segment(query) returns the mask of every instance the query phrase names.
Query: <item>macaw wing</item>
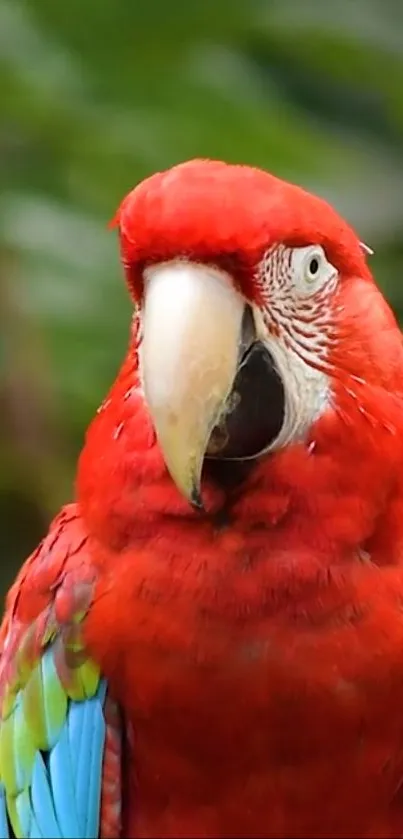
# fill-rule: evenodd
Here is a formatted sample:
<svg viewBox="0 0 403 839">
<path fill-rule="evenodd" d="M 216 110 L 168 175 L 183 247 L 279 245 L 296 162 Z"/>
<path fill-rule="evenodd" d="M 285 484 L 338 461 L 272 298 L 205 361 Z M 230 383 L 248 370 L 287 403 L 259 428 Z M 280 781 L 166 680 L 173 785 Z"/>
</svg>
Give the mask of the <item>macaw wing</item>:
<svg viewBox="0 0 403 839">
<path fill-rule="evenodd" d="M 120 836 L 121 787 L 120 782 L 120 724 L 118 710 L 108 695 L 107 685 L 97 666 L 86 653 L 82 636 L 82 621 L 90 604 L 96 577 L 88 550 L 86 536 L 75 505 L 65 508 L 52 524 L 47 537 L 25 564 L 8 596 L 6 611 L 0 633 L 0 839 L 41 837 L 91 839 L 101 836 Z"/>
</svg>

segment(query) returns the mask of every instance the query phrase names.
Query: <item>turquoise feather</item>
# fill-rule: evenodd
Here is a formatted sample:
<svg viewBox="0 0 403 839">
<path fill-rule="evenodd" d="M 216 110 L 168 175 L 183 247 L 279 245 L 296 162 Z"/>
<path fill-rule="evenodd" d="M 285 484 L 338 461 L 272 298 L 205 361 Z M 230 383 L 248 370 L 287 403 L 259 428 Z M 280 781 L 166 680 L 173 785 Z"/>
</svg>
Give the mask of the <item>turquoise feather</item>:
<svg viewBox="0 0 403 839">
<path fill-rule="evenodd" d="M 51 784 L 51 780 L 49 776 L 43 759 L 39 751 L 37 752 L 34 765 L 31 788 L 32 810 L 42 836 L 51 836 L 55 839 L 60 839 L 61 835 L 60 828 L 55 816 Z"/>
<path fill-rule="evenodd" d="M 93 700 L 89 700 L 85 703 L 78 703 L 72 702 L 69 717 L 69 736 L 71 741 L 80 743 L 80 748 L 71 751 L 76 758 L 75 765 L 75 772 L 77 780 L 77 808 L 79 820 L 83 827 L 82 837 L 91 837 L 91 825 L 95 823 L 96 813 L 90 811 L 90 801 L 96 803 L 97 797 L 97 784 L 101 782 L 98 776 L 99 769 L 97 756 L 104 743 L 105 729 L 101 718 L 102 712 L 102 703 L 105 697 L 106 685 L 101 683 L 98 694 Z"/>
<path fill-rule="evenodd" d="M 75 839 L 84 835 L 80 830 L 76 801 L 75 782 L 67 729 L 64 725 L 56 744 L 49 754 L 49 773 L 52 785 L 52 793 L 55 812 L 59 826 L 63 825 L 63 834 Z"/>
<path fill-rule="evenodd" d="M 18 820 L 18 836 L 27 839 L 38 837 L 58 839 L 96 839 L 99 834 L 99 828 L 103 754 L 105 742 L 106 726 L 103 710 L 107 685 L 101 680 L 97 693 L 93 698 L 79 702 L 69 701 L 65 721 L 54 744 L 44 755 L 38 750 L 35 756 L 30 784 L 15 797 L 14 805 Z M 0 839 L 10 839 L 5 790 L 2 784 L 0 790 Z"/>
<path fill-rule="evenodd" d="M 10 839 L 10 835 L 7 814 L 6 795 L 4 785 L 0 782 L 0 836 L 3 839 Z"/>
<path fill-rule="evenodd" d="M 95 670 L 92 662 L 78 664 L 82 672 L 73 673 L 71 682 L 73 695 L 77 697 L 78 687 L 82 683 L 82 700 L 69 698 L 68 683 L 64 688 L 59 674 L 51 645 L 44 652 L 27 677 L 26 682 L 17 692 L 7 717 L 0 720 L 0 839 L 10 839 L 14 836 L 29 839 L 37 837 L 60 839 L 96 839 L 99 834 L 103 759 L 106 734 L 104 707 L 106 695 L 106 683 L 98 677 L 98 684 L 93 695 L 88 696 L 88 691 L 95 678 Z"/>
<path fill-rule="evenodd" d="M 2 626 L 2 644 L 0 663 L 0 839 L 98 839 L 101 830 L 117 837 L 121 831 L 121 808 L 120 760 L 121 750 L 119 713 L 107 695 L 107 684 L 101 677 L 99 666 L 90 658 L 83 637 L 84 620 L 93 601 L 94 577 L 91 569 L 75 565 L 76 552 L 82 548 L 86 538 L 77 514 L 67 507 L 55 521 L 48 535 L 21 572 L 18 589 L 10 591 L 7 613 Z M 36 593 L 31 604 L 31 586 Z M 102 783 L 105 778 L 105 791 L 102 799 Z"/>
<path fill-rule="evenodd" d="M 29 839 L 46 839 L 46 838 L 41 832 L 35 817 L 33 815 L 32 820 L 32 822 L 31 831 L 29 835 Z"/>
<path fill-rule="evenodd" d="M 88 732 L 87 737 L 89 741 L 88 773 L 88 782 L 89 786 L 88 803 L 87 809 L 85 813 L 85 832 L 83 835 L 88 839 L 92 839 L 93 832 L 95 824 L 99 825 L 100 800 L 100 796 L 102 780 L 102 765 L 99 760 L 99 755 L 103 754 L 106 732 L 101 703 L 96 697 L 94 700 L 88 700 L 94 704 L 91 715 L 91 727 L 88 722 Z"/>
</svg>

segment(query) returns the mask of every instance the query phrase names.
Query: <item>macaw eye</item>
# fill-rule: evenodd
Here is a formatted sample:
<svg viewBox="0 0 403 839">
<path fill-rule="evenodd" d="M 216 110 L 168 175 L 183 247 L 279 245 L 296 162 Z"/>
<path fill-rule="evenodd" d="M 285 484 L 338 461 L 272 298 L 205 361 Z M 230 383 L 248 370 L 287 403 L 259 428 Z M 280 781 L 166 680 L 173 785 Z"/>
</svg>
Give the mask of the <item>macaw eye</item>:
<svg viewBox="0 0 403 839">
<path fill-rule="evenodd" d="M 327 272 L 325 267 L 329 265 L 321 248 L 316 248 L 302 249 L 308 251 L 305 256 L 303 268 L 304 278 L 308 284 L 317 283 L 322 275 Z"/>
<path fill-rule="evenodd" d="M 308 278 L 315 278 L 319 270 L 319 261 L 317 257 L 312 257 L 310 260 L 308 267 Z"/>
<path fill-rule="evenodd" d="M 299 292 L 306 294 L 310 294 L 315 292 L 321 288 L 326 282 L 337 274 L 335 267 L 327 260 L 324 250 L 321 246 L 311 246 L 303 248 L 295 248 L 292 255 L 292 265 L 295 285 Z"/>
</svg>

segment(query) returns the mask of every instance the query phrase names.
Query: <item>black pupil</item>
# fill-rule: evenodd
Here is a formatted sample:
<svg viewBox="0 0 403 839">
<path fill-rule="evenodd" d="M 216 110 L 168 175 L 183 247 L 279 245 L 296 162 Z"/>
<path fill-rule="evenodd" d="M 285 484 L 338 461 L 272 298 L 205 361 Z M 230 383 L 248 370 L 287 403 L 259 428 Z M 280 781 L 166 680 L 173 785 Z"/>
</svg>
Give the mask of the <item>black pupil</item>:
<svg viewBox="0 0 403 839">
<path fill-rule="evenodd" d="M 312 258 L 309 265 L 309 269 L 311 274 L 314 275 L 318 272 L 319 266 L 319 262 L 317 258 Z"/>
</svg>

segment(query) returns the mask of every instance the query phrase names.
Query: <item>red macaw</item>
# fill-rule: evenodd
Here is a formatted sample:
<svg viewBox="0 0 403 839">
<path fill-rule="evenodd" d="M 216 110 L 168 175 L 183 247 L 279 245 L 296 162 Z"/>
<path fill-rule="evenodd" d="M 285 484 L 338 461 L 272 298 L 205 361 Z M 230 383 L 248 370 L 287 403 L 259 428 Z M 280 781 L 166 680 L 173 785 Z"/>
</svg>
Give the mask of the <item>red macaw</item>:
<svg viewBox="0 0 403 839">
<path fill-rule="evenodd" d="M 368 268 L 365 250 L 352 230 L 326 202 L 261 170 L 204 160 L 185 163 L 145 180 L 126 197 L 117 214 L 123 263 L 136 308 L 127 356 L 115 383 L 90 426 L 78 467 L 76 500 L 57 516 L 43 542 L 26 562 L 9 594 L 1 632 L 0 691 L 0 837 L 402 837 L 403 831 L 403 352 L 400 331 Z"/>
</svg>

